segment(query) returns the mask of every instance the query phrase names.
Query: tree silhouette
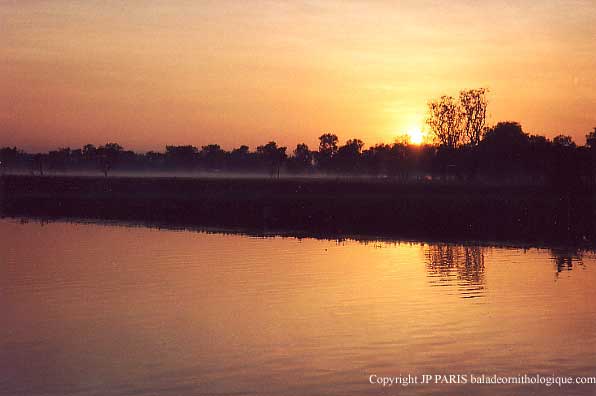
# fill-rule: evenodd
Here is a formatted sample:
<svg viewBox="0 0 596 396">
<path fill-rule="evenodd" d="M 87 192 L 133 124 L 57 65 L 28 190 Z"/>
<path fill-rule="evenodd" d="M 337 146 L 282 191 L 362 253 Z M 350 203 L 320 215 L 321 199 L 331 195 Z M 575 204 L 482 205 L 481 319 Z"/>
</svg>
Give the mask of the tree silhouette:
<svg viewBox="0 0 596 396">
<path fill-rule="evenodd" d="M 110 170 L 112 170 L 117 163 L 123 150 L 122 146 L 116 143 L 108 143 L 103 146 L 100 146 L 96 151 L 96 155 L 99 159 L 99 165 L 106 178 Z"/>
<path fill-rule="evenodd" d="M 443 151 L 452 151 L 461 145 L 465 143 L 473 147 L 478 146 L 482 140 L 485 129 L 487 109 L 488 102 L 487 97 L 488 89 L 484 88 L 461 90 L 458 99 L 448 96 L 442 96 L 438 99 L 428 102 L 428 117 L 426 122 L 429 126 L 436 139 L 443 148 Z"/>
<path fill-rule="evenodd" d="M 457 100 L 450 96 L 442 96 L 440 99 L 428 102 L 428 106 L 429 114 L 426 122 L 441 145 L 449 150 L 453 150 L 459 146 L 462 142 L 463 134 L 462 124 L 465 116 L 460 105 Z"/>
<path fill-rule="evenodd" d="M 538 135 L 530 135 L 528 138 L 528 147 L 526 151 L 524 151 L 524 159 L 526 164 L 526 168 L 531 174 L 534 181 L 544 179 L 544 177 L 549 171 L 549 165 L 552 160 L 552 143 L 546 137 Z"/>
<path fill-rule="evenodd" d="M 317 166 L 322 170 L 331 170 L 332 159 L 337 152 L 338 148 L 338 139 L 337 135 L 328 133 L 320 136 L 319 139 L 319 149 L 316 154 L 315 158 L 317 162 Z"/>
<path fill-rule="evenodd" d="M 239 147 L 232 150 L 229 157 L 229 164 L 231 168 L 237 171 L 247 171 L 251 169 L 251 154 L 248 146 L 244 145 Z"/>
<path fill-rule="evenodd" d="M 82 147 L 82 159 L 86 169 L 95 169 L 97 166 L 97 149 L 95 145 L 91 144 L 88 144 Z"/>
<path fill-rule="evenodd" d="M 395 176 L 396 175 L 405 181 L 408 178 L 413 166 L 413 155 L 412 146 L 406 142 L 402 142 L 400 143 L 396 143 L 391 147 L 390 154 L 390 164 L 391 174 Z"/>
<path fill-rule="evenodd" d="M 349 139 L 344 146 L 339 147 L 336 153 L 333 158 L 333 162 L 336 164 L 335 168 L 340 171 L 345 172 L 352 172 L 358 167 L 362 149 L 364 145 L 361 139 Z"/>
<path fill-rule="evenodd" d="M 511 121 L 500 122 L 491 127 L 486 128 L 487 100 L 488 88 L 461 90 L 458 97 L 444 96 L 429 102 L 427 123 L 435 137 L 433 144 L 410 145 L 405 139 L 391 144 L 376 144 L 364 150 L 364 141 L 352 138 L 339 148 L 337 135 L 328 132 L 319 136 L 318 151 L 311 151 L 305 143 L 298 144 L 288 159 L 285 147 L 280 147 L 273 141 L 257 147 L 253 152 L 246 144 L 227 152 L 217 144 L 203 145 L 200 150 L 191 145 L 166 146 L 164 152 L 150 151 L 144 154 L 137 154 L 115 143 L 108 143 L 99 147 L 89 143 L 80 149 L 63 148 L 33 155 L 8 147 L 0 149 L 0 170 L 4 173 L 13 169 L 44 173 L 46 164 L 51 171 L 88 170 L 100 170 L 106 177 L 114 167 L 135 171 L 192 170 L 198 169 L 216 172 L 223 170 L 260 173 L 266 171 L 279 177 L 281 168 L 294 173 L 329 173 L 340 172 L 347 175 L 366 175 L 384 177 L 398 177 L 402 180 L 432 180 L 450 173 L 462 181 L 480 181 L 483 176 L 489 181 L 547 183 L 569 192 L 571 188 L 596 185 L 596 128 L 586 135 L 586 145 L 578 147 L 570 136 L 560 135 L 551 140 L 543 136 L 526 134 L 519 123 Z"/>
<path fill-rule="evenodd" d="M 516 122 L 505 121 L 497 123 L 496 125 L 488 129 L 480 145 L 480 152 L 483 159 L 484 166 L 495 176 L 499 176 L 510 175 L 514 172 L 518 173 L 522 171 L 529 143 L 529 136 L 523 132 L 522 126 Z"/>
<path fill-rule="evenodd" d="M 478 146 L 483 137 L 485 130 L 487 108 L 488 102 L 486 96 L 488 90 L 485 88 L 481 88 L 477 89 L 464 90 L 460 92 L 459 100 L 464 120 L 464 134 L 467 139 L 467 142 L 472 146 Z"/>
<path fill-rule="evenodd" d="M 70 148 L 62 148 L 57 150 L 48 152 L 48 164 L 50 169 L 54 171 L 60 171 L 65 172 L 69 165 L 71 158 L 71 152 Z"/>
<path fill-rule="evenodd" d="M 588 133 L 586 136 L 586 146 L 591 149 L 596 148 L 596 126 L 593 131 Z"/>
<path fill-rule="evenodd" d="M 369 174 L 378 175 L 389 175 L 391 167 L 390 161 L 391 159 L 391 146 L 387 144 L 378 144 L 369 148 L 362 153 L 362 161 L 363 165 Z"/>
<path fill-rule="evenodd" d="M 166 146 L 165 159 L 168 166 L 178 169 L 192 169 L 196 163 L 198 159 L 198 150 L 195 146 L 188 145 L 184 146 Z"/>
<path fill-rule="evenodd" d="M 35 154 L 33 158 L 35 167 L 39 172 L 40 176 L 43 176 L 44 174 L 44 165 L 45 159 L 43 154 L 39 153 L 37 154 Z"/>
<path fill-rule="evenodd" d="M 290 165 L 292 171 L 297 172 L 304 172 L 309 171 L 312 167 L 314 158 L 312 153 L 307 145 L 303 143 L 297 145 L 293 152 L 293 157 L 291 158 Z"/>
<path fill-rule="evenodd" d="M 162 169 L 167 166 L 166 163 L 166 154 L 152 151 L 150 151 L 144 154 L 144 168 L 146 169 L 157 170 Z"/>
<path fill-rule="evenodd" d="M 0 150 L 0 168 L 3 174 L 6 171 L 10 171 L 17 163 L 19 156 L 22 155 L 16 147 L 11 148 L 9 147 L 5 147 Z"/>
<path fill-rule="evenodd" d="M 209 170 L 221 170 L 224 166 L 227 154 L 218 144 L 211 144 L 202 146 L 200 153 L 200 159 L 204 167 Z"/>
<path fill-rule="evenodd" d="M 563 192 L 568 192 L 581 184 L 581 176 L 579 159 L 576 152 L 576 145 L 570 136 L 562 135 L 557 135 L 553 140 L 554 157 L 552 161 L 552 168 L 550 173 L 551 177 L 551 183 L 559 190 Z"/>
<path fill-rule="evenodd" d="M 590 185 L 593 186 L 596 184 L 596 126 L 593 131 L 586 134 L 586 146 L 588 149 L 588 156 L 586 168 L 587 175 Z"/>
<path fill-rule="evenodd" d="M 280 169 L 283 162 L 287 157 L 286 152 L 287 147 L 278 147 L 276 142 L 272 141 L 265 145 L 257 147 L 257 153 L 268 167 L 272 176 L 276 174 L 278 179 L 280 174 Z"/>
<path fill-rule="evenodd" d="M 575 148 L 577 146 L 576 145 L 571 137 L 567 135 L 557 135 L 557 136 L 553 138 L 553 144 L 556 146 L 571 148 Z"/>
</svg>

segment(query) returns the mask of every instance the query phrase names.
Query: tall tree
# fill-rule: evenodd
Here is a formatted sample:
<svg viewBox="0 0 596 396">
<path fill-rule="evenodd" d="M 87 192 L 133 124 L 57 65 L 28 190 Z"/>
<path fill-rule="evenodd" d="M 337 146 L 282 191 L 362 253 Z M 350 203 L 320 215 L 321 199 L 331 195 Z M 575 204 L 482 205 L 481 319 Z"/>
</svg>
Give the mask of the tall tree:
<svg viewBox="0 0 596 396">
<path fill-rule="evenodd" d="M 296 171 L 302 172 L 308 170 L 312 167 L 313 159 L 313 154 L 307 145 L 303 143 L 297 145 L 293 152 L 292 163 Z"/>
<path fill-rule="evenodd" d="M 337 152 L 338 148 L 338 139 L 337 135 L 328 133 L 320 136 L 319 139 L 319 149 L 316 154 L 317 166 L 321 169 L 326 170 L 330 169 L 331 165 L 331 161 Z"/>
<path fill-rule="evenodd" d="M 251 154 L 249 150 L 249 147 L 245 145 L 241 145 L 241 146 L 232 150 L 229 156 L 230 166 L 233 169 L 237 171 L 241 171 L 245 172 L 251 170 Z"/>
<path fill-rule="evenodd" d="M 443 96 L 437 100 L 432 101 L 428 103 L 429 114 L 427 119 L 427 123 L 437 139 L 442 146 L 450 150 L 457 148 L 462 143 L 463 131 L 462 125 L 464 118 L 464 114 L 460 105 L 456 99 L 451 96 Z"/>
<path fill-rule="evenodd" d="M 336 169 L 345 172 L 352 172 L 356 169 L 361 158 L 361 154 L 364 143 L 361 139 L 351 139 L 346 142 L 346 144 L 338 148 L 337 152 L 332 161 L 336 164 Z"/>
<path fill-rule="evenodd" d="M 96 154 L 99 158 L 99 165 L 106 178 L 109 172 L 117 163 L 120 158 L 121 154 L 123 150 L 123 147 L 116 143 L 108 143 L 103 146 L 101 146 L 96 150 Z"/>
<path fill-rule="evenodd" d="M 507 121 L 500 122 L 488 129 L 485 136 L 480 145 L 482 160 L 482 165 L 498 176 L 508 176 L 513 173 L 520 173 L 526 161 L 526 156 L 529 143 L 529 136 L 523 130 L 522 126 L 518 122 Z"/>
<path fill-rule="evenodd" d="M 257 153 L 264 161 L 269 167 L 272 175 L 276 174 L 279 179 L 280 169 L 283 162 L 287 157 L 286 150 L 288 149 L 285 147 L 278 147 L 276 142 L 272 141 L 265 145 L 257 147 Z"/>
<path fill-rule="evenodd" d="M 467 141 L 471 146 L 476 146 L 479 144 L 483 137 L 485 130 L 487 107 L 488 103 L 487 98 L 488 89 L 484 88 L 461 90 L 459 98 L 463 119 L 464 134 Z"/>
<path fill-rule="evenodd" d="M 220 170 L 225 164 L 227 152 L 222 149 L 218 144 L 209 144 L 202 147 L 200 153 L 200 158 L 202 162 L 206 169 L 215 170 Z"/>
</svg>

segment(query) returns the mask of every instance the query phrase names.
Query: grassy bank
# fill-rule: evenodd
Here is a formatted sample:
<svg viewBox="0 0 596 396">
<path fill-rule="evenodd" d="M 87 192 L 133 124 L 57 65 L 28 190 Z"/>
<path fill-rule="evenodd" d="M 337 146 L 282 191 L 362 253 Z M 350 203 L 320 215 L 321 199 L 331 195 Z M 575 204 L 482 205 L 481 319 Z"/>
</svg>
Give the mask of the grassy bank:
<svg viewBox="0 0 596 396">
<path fill-rule="evenodd" d="M 164 223 L 182 226 L 233 227 L 303 231 L 321 234 L 360 234 L 424 239 L 513 241 L 539 243 L 591 244 L 594 240 L 593 195 L 587 191 L 564 193 L 540 187 L 503 187 L 471 185 L 401 184 L 384 180 L 274 179 L 239 179 L 135 178 L 2 176 L 0 190 L 0 209 L 5 216 L 65 217 Z"/>
</svg>

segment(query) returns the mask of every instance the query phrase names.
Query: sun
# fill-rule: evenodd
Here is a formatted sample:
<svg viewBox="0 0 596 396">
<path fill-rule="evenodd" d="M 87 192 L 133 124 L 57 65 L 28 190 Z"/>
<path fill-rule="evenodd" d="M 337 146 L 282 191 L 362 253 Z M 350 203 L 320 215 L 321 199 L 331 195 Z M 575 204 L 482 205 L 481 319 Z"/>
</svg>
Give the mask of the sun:
<svg viewBox="0 0 596 396">
<path fill-rule="evenodd" d="M 410 128 L 407 132 L 408 140 L 409 138 L 410 143 L 417 145 L 423 144 L 422 143 L 424 139 L 424 135 L 421 129 L 417 127 L 413 127 L 415 128 Z"/>
</svg>

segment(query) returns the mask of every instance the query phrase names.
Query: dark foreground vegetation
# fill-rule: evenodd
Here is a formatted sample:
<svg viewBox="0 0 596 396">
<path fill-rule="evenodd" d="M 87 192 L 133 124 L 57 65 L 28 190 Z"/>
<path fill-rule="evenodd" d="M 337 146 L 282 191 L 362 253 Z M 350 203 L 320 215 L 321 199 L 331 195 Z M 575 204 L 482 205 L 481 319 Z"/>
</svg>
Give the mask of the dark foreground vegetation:
<svg viewBox="0 0 596 396">
<path fill-rule="evenodd" d="M 551 244 L 590 245 L 595 241 L 593 194 L 587 187 L 567 191 L 544 186 L 485 186 L 477 184 L 399 183 L 389 179 L 317 179 L 309 178 L 275 179 L 125 178 L 5 175 L 1 179 L 0 194 L 0 209 L 5 216 L 29 216 L 55 218 L 80 218 L 144 222 L 184 227 L 221 227 L 276 231 L 293 231 L 324 235 L 367 235 L 402 238 L 456 240 L 481 240 Z"/>
</svg>

